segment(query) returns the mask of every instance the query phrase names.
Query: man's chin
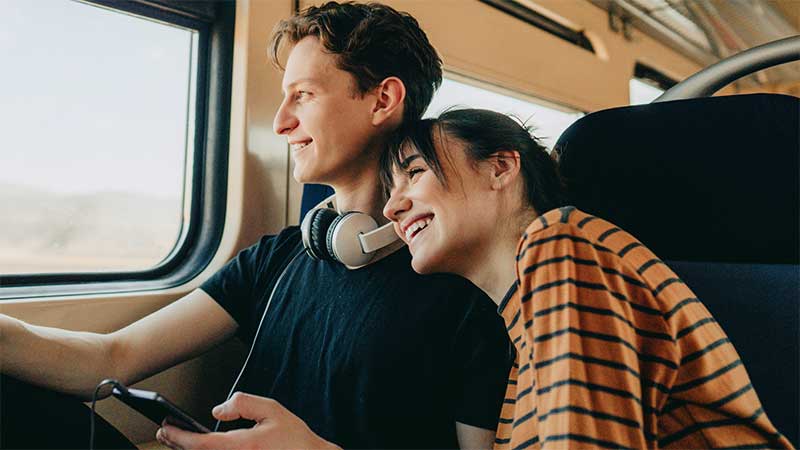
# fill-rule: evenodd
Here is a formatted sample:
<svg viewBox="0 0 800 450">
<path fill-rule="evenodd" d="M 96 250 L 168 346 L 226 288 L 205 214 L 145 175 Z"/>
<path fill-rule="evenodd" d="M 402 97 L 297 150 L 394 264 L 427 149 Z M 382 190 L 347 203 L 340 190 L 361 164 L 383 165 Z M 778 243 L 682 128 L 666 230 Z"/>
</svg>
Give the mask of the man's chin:
<svg viewBox="0 0 800 450">
<path fill-rule="evenodd" d="M 308 171 L 303 170 L 296 165 L 293 171 L 293 177 L 296 182 L 305 184 L 312 183 L 320 183 L 315 178 L 308 173 Z"/>
<path fill-rule="evenodd" d="M 299 165 L 295 165 L 292 174 L 295 181 L 304 184 L 315 184 L 332 185 L 333 177 L 331 171 L 322 171 L 315 167 L 307 167 Z"/>
</svg>

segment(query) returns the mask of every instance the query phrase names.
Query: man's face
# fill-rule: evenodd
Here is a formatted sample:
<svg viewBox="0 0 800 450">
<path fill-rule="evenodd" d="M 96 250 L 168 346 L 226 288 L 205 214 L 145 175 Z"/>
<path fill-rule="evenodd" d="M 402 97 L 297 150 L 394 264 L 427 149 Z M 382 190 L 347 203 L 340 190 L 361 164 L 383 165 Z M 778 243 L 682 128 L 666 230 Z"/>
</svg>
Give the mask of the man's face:
<svg viewBox="0 0 800 450">
<path fill-rule="evenodd" d="M 287 61 L 282 86 L 284 99 L 274 119 L 274 131 L 287 137 L 295 165 L 293 175 L 299 183 L 321 183 L 335 186 L 358 179 L 365 171 L 365 167 L 377 165 L 375 161 L 367 152 L 377 137 L 379 129 L 372 124 L 376 96 L 370 93 L 359 95 L 354 77 L 349 73 L 337 68 L 335 56 L 324 52 L 323 48 L 315 37 L 307 37 L 298 42 L 291 51 Z"/>
</svg>

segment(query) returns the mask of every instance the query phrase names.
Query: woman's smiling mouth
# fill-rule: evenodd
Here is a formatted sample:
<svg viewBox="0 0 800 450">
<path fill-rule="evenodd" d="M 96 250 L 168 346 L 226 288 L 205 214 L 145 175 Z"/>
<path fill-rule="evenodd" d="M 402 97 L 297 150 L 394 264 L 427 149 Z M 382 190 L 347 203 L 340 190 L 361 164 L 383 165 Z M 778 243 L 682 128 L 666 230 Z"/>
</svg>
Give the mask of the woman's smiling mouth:
<svg viewBox="0 0 800 450">
<path fill-rule="evenodd" d="M 416 218 L 411 222 L 405 226 L 404 233 L 406 241 L 409 243 L 415 239 L 432 221 L 434 216 L 431 214 Z"/>
</svg>

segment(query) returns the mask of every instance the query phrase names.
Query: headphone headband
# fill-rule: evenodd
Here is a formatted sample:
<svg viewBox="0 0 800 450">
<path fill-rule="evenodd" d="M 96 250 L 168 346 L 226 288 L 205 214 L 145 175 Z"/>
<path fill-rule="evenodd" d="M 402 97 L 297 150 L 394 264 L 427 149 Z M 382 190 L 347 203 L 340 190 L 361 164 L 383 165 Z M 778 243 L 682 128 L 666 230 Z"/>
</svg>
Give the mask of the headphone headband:
<svg viewBox="0 0 800 450">
<path fill-rule="evenodd" d="M 362 250 L 365 253 L 372 253 L 395 242 L 399 237 L 396 233 L 393 225 L 391 222 L 381 226 L 373 231 L 358 235 Z"/>
</svg>

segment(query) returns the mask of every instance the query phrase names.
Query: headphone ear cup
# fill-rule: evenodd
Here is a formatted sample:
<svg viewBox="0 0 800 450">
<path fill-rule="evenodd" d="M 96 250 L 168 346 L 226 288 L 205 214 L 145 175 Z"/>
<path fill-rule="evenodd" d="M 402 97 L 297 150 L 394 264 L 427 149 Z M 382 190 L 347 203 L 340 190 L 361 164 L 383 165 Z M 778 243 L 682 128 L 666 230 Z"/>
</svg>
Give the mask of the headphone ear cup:
<svg viewBox="0 0 800 450">
<path fill-rule="evenodd" d="M 366 264 L 373 258 L 374 252 L 364 253 L 360 239 L 361 235 L 377 229 L 377 222 L 371 216 L 360 212 L 352 211 L 336 217 L 328 229 L 326 239 L 326 250 L 333 260 L 338 261 L 348 266 L 354 267 Z"/>
<path fill-rule="evenodd" d="M 326 241 L 330 230 L 334 222 L 338 220 L 340 216 L 335 210 L 327 208 L 320 208 L 313 211 L 308 228 L 308 244 L 307 249 L 312 257 L 323 260 L 335 260 L 332 253 L 328 252 Z"/>
<path fill-rule="evenodd" d="M 337 225 L 345 218 L 354 213 L 350 212 L 347 212 L 335 218 L 334 219 L 328 228 L 325 237 L 325 251 L 333 260 L 338 261 L 338 260 L 334 246 L 334 238 Z"/>
</svg>

